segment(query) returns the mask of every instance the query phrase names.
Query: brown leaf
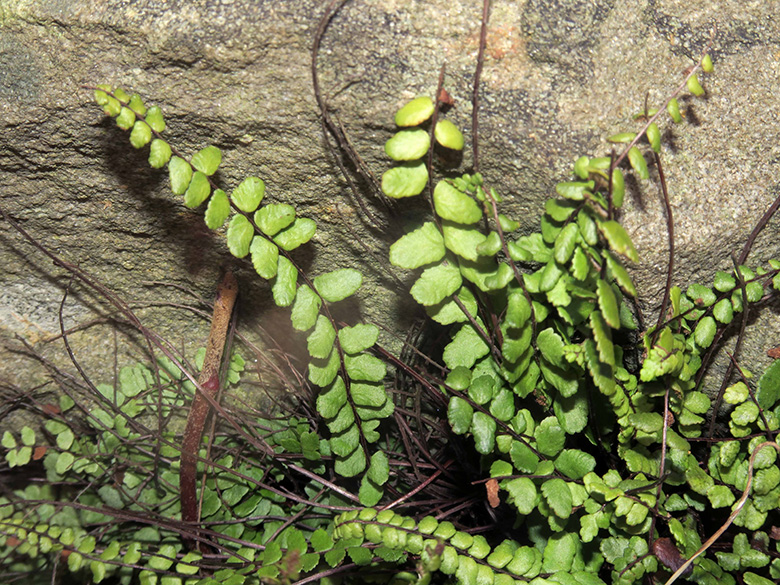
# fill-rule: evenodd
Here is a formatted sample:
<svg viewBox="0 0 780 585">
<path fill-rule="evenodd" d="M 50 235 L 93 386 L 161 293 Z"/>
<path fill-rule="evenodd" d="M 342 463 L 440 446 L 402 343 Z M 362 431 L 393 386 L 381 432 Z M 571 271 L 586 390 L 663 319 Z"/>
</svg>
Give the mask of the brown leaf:
<svg viewBox="0 0 780 585">
<path fill-rule="evenodd" d="M 441 104 L 449 106 L 454 106 L 455 102 L 454 98 L 442 87 L 438 96 L 438 100 Z"/>
<path fill-rule="evenodd" d="M 676 571 L 686 562 L 673 542 L 667 537 L 663 537 L 655 540 L 652 545 L 652 549 L 653 553 L 662 564 L 671 571 Z M 690 565 L 682 574 L 688 574 L 692 572 L 694 566 Z"/>
<path fill-rule="evenodd" d="M 499 507 L 500 501 L 498 494 L 499 490 L 499 485 L 497 479 L 491 479 L 487 481 L 486 486 L 487 497 L 489 505 L 493 508 Z"/>
<path fill-rule="evenodd" d="M 33 452 L 32 459 L 36 461 L 41 459 L 46 454 L 48 447 L 46 446 L 36 446 Z"/>
<path fill-rule="evenodd" d="M 61 414 L 61 410 L 58 405 L 50 403 L 46 403 L 42 405 L 42 409 L 44 413 L 50 416 L 53 416 Z"/>
</svg>

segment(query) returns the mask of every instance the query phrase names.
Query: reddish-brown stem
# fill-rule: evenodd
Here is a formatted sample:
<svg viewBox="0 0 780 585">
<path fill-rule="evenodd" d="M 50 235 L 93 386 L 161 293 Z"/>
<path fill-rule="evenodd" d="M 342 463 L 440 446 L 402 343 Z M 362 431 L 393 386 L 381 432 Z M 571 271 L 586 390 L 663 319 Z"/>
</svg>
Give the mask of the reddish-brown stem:
<svg viewBox="0 0 780 585">
<path fill-rule="evenodd" d="M 199 511 L 196 490 L 196 475 L 197 455 L 206 420 L 210 411 L 209 400 L 203 394 L 214 400 L 220 388 L 219 370 L 230 321 L 238 290 L 237 282 L 231 271 L 227 270 L 217 290 L 211 325 L 203 367 L 198 379 L 198 384 L 202 392 L 196 392 L 188 417 L 181 448 L 180 491 L 182 518 L 184 522 L 196 524 L 199 520 Z M 191 548 L 195 542 L 190 542 Z"/>
</svg>

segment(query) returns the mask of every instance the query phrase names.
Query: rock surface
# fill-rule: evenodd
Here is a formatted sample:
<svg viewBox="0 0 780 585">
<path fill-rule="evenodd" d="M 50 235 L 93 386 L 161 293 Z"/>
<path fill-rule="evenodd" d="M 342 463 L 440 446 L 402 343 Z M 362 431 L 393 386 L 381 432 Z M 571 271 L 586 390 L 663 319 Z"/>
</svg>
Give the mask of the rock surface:
<svg viewBox="0 0 780 585">
<path fill-rule="evenodd" d="M 209 234 L 198 212 L 190 212 L 169 192 L 166 173 L 148 168 L 145 152 L 133 152 L 125 134 L 103 116 L 84 84 L 109 83 L 135 91 L 165 111 L 170 142 L 189 154 L 211 143 L 224 150 L 220 178 L 229 189 L 249 174 L 264 178 L 271 201 L 294 201 L 301 214 L 318 220 L 318 236 L 299 258 L 314 274 L 333 267 L 358 266 L 367 274 L 359 308 L 365 317 L 386 324 L 411 322 L 415 310 L 399 298 L 387 276 L 386 247 L 426 206 L 412 202 L 387 231 L 372 230 L 362 218 L 323 136 L 311 82 L 311 45 L 326 4 L 312 0 L 139 0 L 0 0 L 0 205 L 42 243 L 136 304 L 145 321 L 180 348 L 203 345 L 209 327 L 205 321 L 173 307 L 147 308 L 148 303 L 183 303 L 192 297 L 178 289 L 144 284 L 152 280 L 185 287 L 209 299 L 227 255 L 222 237 Z M 506 196 L 508 211 L 532 230 L 555 182 L 569 176 L 573 159 L 581 153 L 606 154 L 608 134 L 632 128 L 631 115 L 642 109 L 646 94 L 651 105 L 660 102 L 677 84 L 707 42 L 713 22 L 719 25 L 712 52 L 717 71 L 706 79 L 707 99 L 685 103 L 690 123 L 671 127 L 664 158 L 675 221 L 677 256 L 674 283 L 684 287 L 694 279 L 708 284 L 714 270 L 730 268 L 730 252 L 739 250 L 754 223 L 779 193 L 780 22 L 773 2 L 734 0 L 573 0 L 494 0 L 481 88 L 480 165 L 486 180 Z M 392 131 L 392 112 L 409 97 L 434 93 L 441 64 L 447 63 L 446 87 L 458 102 L 450 118 L 469 128 L 471 86 L 478 46 L 481 2 L 470 0 L 407 2 L 396 0 L 349 1 L 333 17 L 323 40 L 319 62 L 323 94 L 359 153 L 378 177 L 387 166 L 381 147 Z M 9 340 L 21 335 L 48 355 L 62 354 L 60 342 L 41 343 L 59 331 L 57 311 L 69 277 L 26 243 L 4 221 L 0 239 L 0 335 Z M 647 316 L 658 309 L 665 273 L 667 243 L 659 190 L 645 185 L 629 197 L 623 217 L 643 260 L 634 272 Z M 287 313 L 271 308 L 266 287 L 244 267 L 242 314 L 249 330 L 260 325 L 276 332 L 289 330 Z M 111 381 L 113 346 L 110 330 L 93 327 L 73 338 L 78 359 L 103 382 Z M 780 344 L 780 319 L 771 311 L 762 316 L 742 355 L 745 362 L 766 363 L 765 349 Z M 85 322 L 107 306 L 78 284 L 63 307 L 66 328 Z M 42 376 L 23 356 L 3 350 L 0 380 L 28 388 Z M 757 242 L 751 264 L 779 255 L 778 220 L 773 220 Z M 468 136 L 464 163 L 472 164 Z M 378 215 L 386 210 L 368 201 Z"/>
</svg>

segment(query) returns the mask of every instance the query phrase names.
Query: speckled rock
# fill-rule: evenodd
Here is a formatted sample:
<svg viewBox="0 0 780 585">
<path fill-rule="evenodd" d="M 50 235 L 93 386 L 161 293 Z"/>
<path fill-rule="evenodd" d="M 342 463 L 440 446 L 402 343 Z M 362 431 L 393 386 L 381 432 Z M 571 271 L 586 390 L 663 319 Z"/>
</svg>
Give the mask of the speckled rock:
<svg viewBox="0 0 780 585">
<path fill-rule="evenodd" d="M 229 188 L 251 173 L 265 179 L 271 201 L 293 201 L 301 213 L 319 221 L 316 244 L 299 252 L 299 260 L 314 274 L 333 267 L 359 266 L 367 277 L 360 304 L 348 307 L 401 333 L 417 312 L 396 293 L 385 256 L 387 244 L 426 208 L 413 202 L 391 218 L 392 228 L 377 231 L 364 222 L 323 136 L 311 82 L 311 44 L 324 4 L 313 0 L 190 0 L 186 1 L 64 0 L 56 1 L 0 0 L 0 204 L 38 240 L 136 304 L 145 321 L 180 348 L 204 343 L 208 323 L 171 306 L 148 308 L 149 303 L 182 303 L 191 297 L 177 288 L 145 285 L 152 280 L 186 288 L 208 299 L 227 256 L 222 237 L 208 233 L 198 212 L 189 211 L 169 193 L 166 173 L 148 168 L 145 153 L 131 151 L 126 135 L 105 118 L 82 85 L 104 82 L 130 88 L 165 110 L 170 141 L 189 154 L 210 143 L 224 150 L 220 179 Z M 673 282 L 684 287 L 693 280 L 708 282 L 714 269 L 727 269 L 757 218 L 778 194 L 780 62 L 780 26 L 774 2 L 686 0 L 497 1 L 493 2 L 481 94 L 480 129 L 481 171 L 507 199 L 507 210 L 531 230 L 555 182 L 570 175 L 572 161 L 581 153 L 608 153 L 605 135 L 632 128 L 631 114 L 664 98 L 706 43 L 715 20 L 720 24 L 712 52 L 717 71 L 706 80 L 707 99 L 686 103 L 688 123 L 670 128 L 664 158 L 676 227 L 677 260 Z M 482 1 L 354 0 L 336 12 L 323 40 L 318 66 L 324 95 L 359 153 L 377 177 L 386 167 L 381 145 L 392 133 L 392 113 L 405 99 L 435 90 L 440 65 L 447 64 L 446 86 L 458 103 L 451 117 L 467 128 Z M 0 240 L 0 325 L 3 338 L 24 337 L 50 356 L 62 351 L 59 342 L 42 343 L 59 331 L 58 308 L 68 276 L 25 243 L 4 222 Z M 660 303 L 666 263 L 666 231 L 659 191 L 645 184 L 630 195 L 622 217 L 642 256 L 635 272 L 645 314 L 651 316 Z M 242 314 L 246 330 L 290 331 L 286 314 L 270 306 L 267 287 L 242 269 Z M 78 358 L 101 381 L 110 381 L 113 346 L 105 326 L 74 336 Z M 780 321 L 772 311 L 762 316 L 742 355 L 747 362 L 765 363 L 765 349 L 780 344 Z M 64 307 L 65 327 L 74 327 L 109 309 L 78 284 Z M 0 379 L 25 387 L 41 378 L 24 357 L 4 352 Z M 751 263 L 779 255 L 776 219 L 757 242 Z M 368 199 L 374 212 L 388 218 L 385 208 Z M 291 332 L 283 347 L 297 346 Z M 472 164 L 468 143 L 463 163 Z"/>
</svg>

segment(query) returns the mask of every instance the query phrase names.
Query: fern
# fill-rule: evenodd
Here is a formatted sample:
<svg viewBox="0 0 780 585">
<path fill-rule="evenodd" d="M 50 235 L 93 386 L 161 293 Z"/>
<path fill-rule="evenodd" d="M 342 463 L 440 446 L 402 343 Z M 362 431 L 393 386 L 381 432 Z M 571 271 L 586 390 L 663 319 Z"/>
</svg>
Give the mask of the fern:
<svg viewBox="0 0 780 585">
<path fill-rule="evenodd" d="M 275 304 L 289 308 L 292 326 L 306 336 L 309 381 L 318 387 L 313 416 L 231 417 L 234 432 L 222 433 L 199 451 L 201 521 L 197 527 L 178 523 L 179 443 L 168 428 L 146 428 L 148 414 L 160 421 L 186 408 L 181 392 L 196 392 L 179 364 L 163 359 L 159 378 L 144 364 L 122 369 L 119 387 L 98 386 L 97 405 L 84 418 L 64 416 L 75 404 L 66 396 L 41 431 L 28 426 L 1 436 L 9 467 L 25 467 L 42 457 L 47 483 L 28 485 L 0 498 L 1 544 L 26 567 L 40 567 L 52 556 L 66 561 L 71 572 L 90 572 L 94 583 L 114 576 L 121 583 L 283 583 L 369 579 L 393 585 L 453 581 L 463 585 L 634 584 L 684 577 L 696 583 L 761 585 L 780 578 L 780 551 L 774 542 L 780 484 L 775 438 L 780 425 L 780 369 L 773 364 L 754 384 L 744 370 L 716 396 L 702 391 L 702 374 L 725 331 L 780 287 L 780 261 L 715 273 L 712 287 L 693 283 L 685 291 L 670 284 L 658 322 L 644 331 L 633 305 L 637 292 L 627 268 L 640 257 L 619 219 L 629 173 L 640 181 L 650 180 L 649 156 L 661 172 L 662 115 L 681 123 L 679 93 L 703 94 L 698 74 L 712 69 L 706 54 L 661 108 L 647 108 L 636 117 L 642 128 L 609 137 L 623 152 L 577 158 L 570 179 L 556 185 L 557 198 L 548 200 L 537 231 L 520 234 L 520 222 L 504 213 L 502 196 L 478 173 L 442 178 L 429 190 L 432 213 L 389 246 L 390 264 L 414 272 L 409 294 L 446 333 L 438 362 L 419 367 L 384 350 L 376 324 L 335 321 L 333 306 L 359 292 L 363 275 L 352 267 L 308 276 L 290 253 L 311 240 L 317 225 L 288 204 L 265 202 L 265 183 L 251 176 L 229 191 L 213 178 L 223 159 L 220 150 L 209 145 L 188 158 L 165 140 L 162 112 L 120 89 L 99 85 L 94 98 L 140 148 L 150 145 L 149 165 L 168 169 L 172 191 L 190 208 L 202 208 L 208 228 L 225 230 L 227 248 L 269 283 Z M 421 195 L 433 175 L 431 148 L 463 149 L 463 134 L 438 114 L 442 103 L 423 96 L 412 100 L 395 115 L 399 130 L 385 145 L 385 153 L 397 163 L 381 179 L 385 194 L 398 200 Z M 435 483 L 445 477 L 452 494 L 472 480 L 487 495 L 449 501 Z M 229 382 L 239 383 L 244 361 L 235 355 L 227 373 Z M 714 552 L 710 544 L 727 532 L 727 537 Z M 194 534 L 210 556 L 190 544 Z M 725 426 L 717 435 L 712 426 L 719 417 Z M 460 448 L 461 460 L 443 457 Z M 122 469 L 112 485 L 105 476 Z"/>
</svg>

